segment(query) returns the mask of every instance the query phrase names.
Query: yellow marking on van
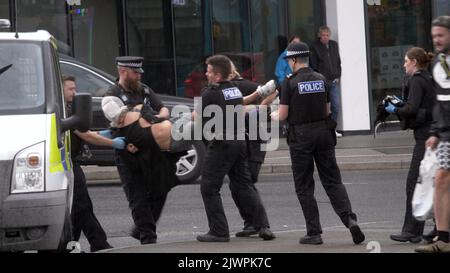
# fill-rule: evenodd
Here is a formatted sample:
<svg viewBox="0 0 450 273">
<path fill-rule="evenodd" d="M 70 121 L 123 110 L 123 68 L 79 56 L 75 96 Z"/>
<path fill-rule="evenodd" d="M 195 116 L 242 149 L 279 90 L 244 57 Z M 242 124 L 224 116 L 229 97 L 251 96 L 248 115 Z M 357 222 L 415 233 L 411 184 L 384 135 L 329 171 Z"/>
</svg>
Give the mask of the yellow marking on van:
<svg viewBox="0 0 450 273">
<path fill-rule="evenodd" d="M 51 117 L 50 140 L 50 164 L 49 168 L 51 173 L 64 172 L 64 168 L 61 157 L 61 153 L 58 147 L 57 132 L 56 119 L 56 115 L 52 113 Z"/>
</svg>

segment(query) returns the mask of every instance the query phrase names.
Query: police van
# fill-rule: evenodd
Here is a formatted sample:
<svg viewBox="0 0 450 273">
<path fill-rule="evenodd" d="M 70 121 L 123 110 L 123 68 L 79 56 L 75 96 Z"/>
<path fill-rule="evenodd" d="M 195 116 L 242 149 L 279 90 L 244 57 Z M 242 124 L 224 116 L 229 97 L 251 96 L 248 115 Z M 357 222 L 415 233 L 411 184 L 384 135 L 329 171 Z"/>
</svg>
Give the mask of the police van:
<svg viewBox="0 0 450 273">
<path fill-rule="evenodd" d="M 53 250 L 63 250 L 71 239 L 71 231 L 70 212 L 72 200 L 73 182 L 72 164 L 70 154 L 70 129 L 86 130 L 90 127 L 91 113 L 91 96 L 86 94 L 77 95 L 74 100 L 72 116 L 67 119 L 58 58 L 56 40 L 45 30 L 31 33 L 22 33 L 0 32 L 0 182 L 0 251 Z"/>
</svg>

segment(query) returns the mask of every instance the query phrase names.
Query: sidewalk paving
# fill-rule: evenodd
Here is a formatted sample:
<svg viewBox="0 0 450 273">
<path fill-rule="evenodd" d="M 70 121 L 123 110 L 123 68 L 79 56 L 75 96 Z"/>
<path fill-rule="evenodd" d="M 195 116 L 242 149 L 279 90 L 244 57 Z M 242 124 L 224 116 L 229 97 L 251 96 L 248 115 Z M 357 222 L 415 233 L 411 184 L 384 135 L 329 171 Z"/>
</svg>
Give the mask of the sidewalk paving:
<svg viewBox="0 0 450 273">
<path fill-rule="evenodd" d="M 339 139 L 336 148 L 336 158 L 341 171 L 364 170 L 401 169 L 408 169 L 410 164 L 414 142 L 413 131 L 393 131 L 380 133 L 376 138 L 372 135 L 365 135 L 345 136 Z M 278 151 L 268 152 L 264 163 L 261 170 L 261 174 L 282 174 L 291 173 L 291 163 L 287 144 L 285 139 L 281 139 Z M 89 185 L 114 184 L 118 183 L 119 177 L 115 167 L 83 166 Z"/>
<path fill-rule="evenodd" d="M 187 254 L 210 253 L 246 253 L 250 254 L 265 253 L 371 253 L 414 253 L 414 249 L 421 244 L 402 243 L 394 242 L 389 239 L 389 235 L 398 231 L 382 228 L 366 228 L 363 223 L 361 227 L 366 237 L 366 241 L 359 245 L 355 245 L 348 230 L 344 227 L 337 227 L 328 229 L 324 229 L 322 236 L 324 243 L 323 245 L 303 245 L 299 244 L 299 238 L 305 234 L 305 231 L 292 231 L 276 232 L 276 239 L 271 241 L 264 241 L 257 236 L 249 238 L 240 238 L 232 237 L 230 243 L 202 243 L 195 240 L 195 237 L 189 241 L 172 242 L 147 245 L 140 245 L 106 250 L 101 252 L 108 253 L 183 253 Z"/>
</svg>

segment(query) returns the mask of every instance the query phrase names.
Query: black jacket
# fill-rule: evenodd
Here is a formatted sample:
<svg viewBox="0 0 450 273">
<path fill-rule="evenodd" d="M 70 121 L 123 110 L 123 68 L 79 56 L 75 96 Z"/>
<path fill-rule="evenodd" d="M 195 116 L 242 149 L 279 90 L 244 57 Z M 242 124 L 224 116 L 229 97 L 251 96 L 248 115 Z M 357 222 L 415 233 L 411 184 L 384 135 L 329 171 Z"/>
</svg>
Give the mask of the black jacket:
<svg viewBox="0 0 450 273">
<path fill-rule="evenodd" d="M 311 51 L 310 62 L 310 66 L 315 70 L 325 76 L 328 81 L 332 81 L 340 78 L 342 73 L 341 62 L 339 51 L 338 43 L 330 39 L 328 48 L 317 39 L 311 46 L 310 51 Z"/>
<path fill-rule="evenodd" d="M 405 105 L 397 109 L 396 113 L 400 118 L 403 129 L 417 129 L 421 127 L 429 127 L 432 121 L 432 111 L 435 99 L 435 94 L 433 86 L 433 80 L 431 74 L 426 71 L 418 71 L 408 79 L 407 83 L 404 86 L 403 93 L 403 97 L 405 100 Z"/>
</svg>

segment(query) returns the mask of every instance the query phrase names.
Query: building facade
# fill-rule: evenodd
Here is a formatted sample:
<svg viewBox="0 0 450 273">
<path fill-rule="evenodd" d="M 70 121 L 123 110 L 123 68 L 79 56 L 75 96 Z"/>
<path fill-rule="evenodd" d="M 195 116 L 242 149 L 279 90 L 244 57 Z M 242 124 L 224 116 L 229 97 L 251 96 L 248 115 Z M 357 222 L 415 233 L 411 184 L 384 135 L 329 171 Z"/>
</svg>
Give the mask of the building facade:
<svg viewBox="0 0 450 273">
<path fill-rule="evenodd" d="M 279 55 L 285 48 L 291 35 L 299 35 L 303 41 L 310 44 L 316 39 L 318 27 L 327 24 L 333 29 L 332 38 L 339 42 L 343 69 L 341 85 L 342 93 L 342 112 L 340 126 L 346 132 L 370 132 L 373 128 L 376 106 L 385 94 L 400 94 L 403 77 L 403 55 L 410 46 L 419 46 L 431 50 L 430 28 L 432 17 L 450 13 L 450 2 L 446 0 L 412 0 L 408 1 L 388 0 L 234 0 L 228 1 L 216 0 L 56 0 L 0 0 L 0 18 L 9 18 L 12 23 L 12 30 L 27 31 L 46 29 L 59 40 L 61 52 L 116 75 L 115 57 L 122 55 L 137 55 L 145 57 L 145 72 L 143 80 L 159 93 L 190 97 L 198 96 L 202 87 L 206 84 L 204 74 L 204 59 L 210 55 L 220 53 L 225 54 L 233 60 L 244 77 L 262 83 L 274 77 L 274 66 Z"/>
</svg>

